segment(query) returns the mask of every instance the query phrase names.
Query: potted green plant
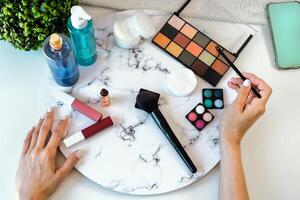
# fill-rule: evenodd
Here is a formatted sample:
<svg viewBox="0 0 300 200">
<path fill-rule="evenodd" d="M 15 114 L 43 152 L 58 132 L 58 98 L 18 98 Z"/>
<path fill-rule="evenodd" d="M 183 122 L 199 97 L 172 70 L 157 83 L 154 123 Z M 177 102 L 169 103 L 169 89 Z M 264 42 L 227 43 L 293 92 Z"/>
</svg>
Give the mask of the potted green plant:
<svg viewBox="0 0 300 200">
<path fill-rule="evenodd" d="M 0 40 L 4 40 L 10 42 L 15 48 L 28 51 L 31 50 L 36 50 L 42 46 L 43 42 L 47 36 L 54 32 L 67 33 L 67 29 L 66 24 L 67 20 L 70 15 L 70 10 L 72 6 L 78 4 L 78 0 L 0 0 Z"/>
</svg>

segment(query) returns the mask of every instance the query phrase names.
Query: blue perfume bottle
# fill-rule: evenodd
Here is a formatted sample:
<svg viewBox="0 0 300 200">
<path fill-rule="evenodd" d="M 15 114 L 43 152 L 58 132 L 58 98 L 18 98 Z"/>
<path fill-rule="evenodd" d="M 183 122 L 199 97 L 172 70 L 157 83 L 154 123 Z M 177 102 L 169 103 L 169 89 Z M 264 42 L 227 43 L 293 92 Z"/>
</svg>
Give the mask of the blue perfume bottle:
<svg viewBox="0 0 300 200">
<path fill-rule="evenodd" d="M 79 65 L 86 66 L 93 64 L 96 60 L 97 58 L 96 45 L 94 35 L 93 21 L 90 15 L 87 14 L 82 7 L 78 6 L 73 6 L 71 9 L 71 16 L 68 20 L 67 25 L 73 44 L 76 59 Z"/>
<path fill-rule="evenodd" d="M 78 81 L 79 77 L 79 70 L 74 56 L 70 39 L 64 35 L 55 33 L 50 36 L 48 36 L 44 43 L 43 47 L 44 55 L 55 80 L 57 84 L 64 87 L 68 87 L 74 85 Z"/>
</svg>

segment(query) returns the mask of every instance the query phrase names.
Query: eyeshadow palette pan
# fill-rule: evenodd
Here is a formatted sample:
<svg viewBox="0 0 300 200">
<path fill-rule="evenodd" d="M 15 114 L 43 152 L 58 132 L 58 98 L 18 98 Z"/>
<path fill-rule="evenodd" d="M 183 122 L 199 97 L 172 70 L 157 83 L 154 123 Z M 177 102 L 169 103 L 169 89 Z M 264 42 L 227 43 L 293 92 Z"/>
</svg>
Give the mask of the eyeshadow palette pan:
<svg viewBox="0 0 300 200">
<path fill-rule="evenodd" d="M 224 108 L 224 104 L 223 91 L 222 89 L 216 89 L 208 88 L 204 88 L 202 91 L 203 103 L 204 107 L 208 109 L 222 109 Z"/>
<path fill-rule="evenodd" d="M 151 42 L 162 49 L 181 63 L 188 68 L 194 71 L 195 73 L 213 86 L 216 86 L 228 70 L 229 66 L 225 59 L 220 55 L 216 48 L 218 46 L 224 49 L 224 53 L 229 57 L 232 62 L 236 59 L 236 56 L 228 51 L 223 47 L 198 30 L 179 16 L 173 14 L 166 23 L 156 35 Z"/>
<path fill-rule="evenodd" d="M 191 123 L 200 131 L 206 127 L 214 118 L 214 117 L 200 102 L 195 108 L 186 115 L 186 117 L 190 123 Z"/>
</svg>

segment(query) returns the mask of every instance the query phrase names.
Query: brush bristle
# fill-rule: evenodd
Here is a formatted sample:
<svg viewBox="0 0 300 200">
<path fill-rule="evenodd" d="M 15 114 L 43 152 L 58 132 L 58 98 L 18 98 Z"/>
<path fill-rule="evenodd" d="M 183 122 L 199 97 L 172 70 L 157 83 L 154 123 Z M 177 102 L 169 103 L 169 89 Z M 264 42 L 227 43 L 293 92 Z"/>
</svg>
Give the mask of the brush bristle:
<svg viewBox="0 0 300 200">
<path fill-rule="evenodd" d="M 160 95 L 160 94 L 147 90 L 141 88 L 136 98 L 136 102 L 135 107 L 143 110 L 149 113 L 153 112 L 154 109 L 158 107 L 158 102 Z"/>
</svg>

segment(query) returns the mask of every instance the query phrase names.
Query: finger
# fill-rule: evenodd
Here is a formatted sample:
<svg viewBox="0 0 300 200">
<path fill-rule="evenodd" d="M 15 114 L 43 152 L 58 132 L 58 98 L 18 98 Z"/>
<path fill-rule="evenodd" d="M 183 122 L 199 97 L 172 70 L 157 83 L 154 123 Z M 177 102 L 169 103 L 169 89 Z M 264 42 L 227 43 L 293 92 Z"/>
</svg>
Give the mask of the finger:
<svg viewBox="0 0 300 200">
<path fill-rule="evenodd" d="M 34 131 L 35 128 L 33 126 L 31 129 L 27 134 L 23 143 L 23 146 L 21 155 L 24 156 L 28 151 L 30 146 L 32 135 Z"/>
<path fill-rule="evenodd" d="M 247 102 L 247 100 L 249 96 L 251 89 L 251 83 L 248 79 L 246 80 L 245 80 L 243 84 L 239 90 L 238 93 L 238 95 L 234 103 L 242 110 L 244 110 L 244 108 Z"/>
<path fill-rule="evenodd" d="M 49 108 L 47 113 L 46 114 L 44 121 L 40 129 L 39 136 L 37 141 L 36 148 L 38 150 L 42 150 L 40 149 L 44 148 L 45 144 L 46 141 L 52 126 L 54 114 L 53 108 Z"/>
<path fill-rule="evenodd" d="M 44 117 L 42 117 L 39 121 L 34 130 L 32 136 L 30 146 L 28 151 L 30 151 L 34 149 L 36 145 L 38 138 L 40 129 L 43 123 L 44 119 Z"/>
<path fill-rule="evenodd" d="M 66 131 L 68 124 L 68 117 L 64 117 L 59 123 L 51 136 L 51 137 L 48 144 L 46 148 L 52 149 L 56 149 L 60 143 L 62 138 L 66 132 Z"/>
<path fill-rule="evenodd" d="M 244 73 L 244 76 L 251 81 L 252 84 L 258 88 L 259 92 L 261 95 L 262 96 L 261 101 L 264 103 L 266 103 L 270 96 L 272 92 L 272 90 L 270 86 L 264 81 L 256 76 L 256 75 L 249 73 Z"/>
<path fill-rule="evenodd" d="M 228 81 L 227 85 L 230 86 L 228 87 L 234 90 L 235 90 L 237 93 L 240 88 L 240 86 L 229 81 Z"/>
<path fill-rule="evenodd" d="M 77 163 L 82 156 L 83 155 L 83 151 L 82 150 L 78 150 L 74 152 L 67 158 L 67 159 L 64 163 L 61 168 L 60 168 L 56 171 L 56 175 L 58 179 L 58 180 L 62 181 L 70 172 Z"/>
<path fill-rule="evenodd" d="M 240 78 L 232 77 L 231 80 L 232 83 L 236 84 L 241 86 L 243 84 L 243 80 Z"/>
</svg>

